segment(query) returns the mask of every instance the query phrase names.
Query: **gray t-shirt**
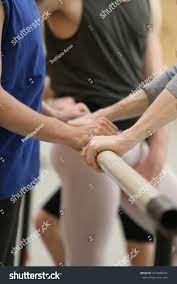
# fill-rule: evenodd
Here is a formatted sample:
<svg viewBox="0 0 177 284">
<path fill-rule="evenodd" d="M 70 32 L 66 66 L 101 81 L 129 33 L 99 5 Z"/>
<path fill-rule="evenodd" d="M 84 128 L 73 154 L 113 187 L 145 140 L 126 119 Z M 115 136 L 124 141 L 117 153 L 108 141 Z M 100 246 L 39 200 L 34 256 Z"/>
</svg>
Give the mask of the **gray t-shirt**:
<svg viewBox="0 0 177 284">
<path fill-rule="evenodd" d="M 173 66 L 166 71 L 157 78 L 156 78 L 150 82 L 146 85 L 141 88 L 149 95 L 149 99 L 151 103 L 157 98 L 163 90 L 164 88 L 168 89 L 171 94 L 177 97 L 177 64 Z"/>
<path fill-rule="evenodd" d="M 144 60 L 149 32 L 148 25 L 151 19 L 151 13 L 149 0 L 135 0 L 128 2 L 115 1 L 120 4 L 112 10 L 111 5 L 109 0 L 83 0 L 83 11 L 80 25 L 76 33 L 71 37 L 66 39 L 58 38 L 53 34 L 47 23 L 45 29 L 47 53 L 47 70 L 51 80 L 52 87 L 58 97 L 70 96 L 74 97 L 76 101 L 85 103 L 91 111 L 95 111 L 101 108 L 104 108 L 116 103 L 124 98 L 134 90 L 136 90 L 144 78 Z M 124 130 L 131 127 L 137 120 L 137 118 L 117 122 L 120 130 Z"/>
</svg>

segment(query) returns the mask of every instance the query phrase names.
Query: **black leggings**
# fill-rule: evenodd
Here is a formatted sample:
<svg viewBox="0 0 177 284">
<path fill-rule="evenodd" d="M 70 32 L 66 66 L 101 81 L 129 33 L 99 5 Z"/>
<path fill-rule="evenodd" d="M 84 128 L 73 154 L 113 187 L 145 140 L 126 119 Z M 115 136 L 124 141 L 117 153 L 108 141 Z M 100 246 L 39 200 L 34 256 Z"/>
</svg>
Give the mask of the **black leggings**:
<svg viewBox="0 0 177 284">
<path fill-rule="evenodd" d="M 15 248 L 16 242 L 17 231 L 18 227 L 19 215 L 21 200 L 20 198 L 14 205 L 10 200 L 0 200 L 0 266 L 13 266 L 14 264 L 14 254 L 10 252 L 14 246 Z"/>
</svg>

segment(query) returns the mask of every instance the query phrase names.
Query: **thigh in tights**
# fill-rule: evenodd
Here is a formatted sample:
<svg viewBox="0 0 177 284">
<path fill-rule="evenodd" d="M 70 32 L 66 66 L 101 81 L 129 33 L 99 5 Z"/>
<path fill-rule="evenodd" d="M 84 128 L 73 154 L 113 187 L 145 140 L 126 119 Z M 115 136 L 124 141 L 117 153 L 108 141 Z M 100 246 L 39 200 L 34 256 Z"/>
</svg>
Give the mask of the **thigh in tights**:
<svg viewBox="0 0 177 284">
<path fill-rule="evenodd" d="M 62 181 L 63 190 L 62 195 L 62 209 L 64 213 L 62 217 L 62 234 L 65 250 L 65 257 L 66 265 L 71 266 L 114 266 L 127 253 L 121 224 L 117 217 L 117 211 L 120 205 L 120 190 L 117 184 L 109 177 L 103 173 L 97 173 L 89 167 L 86 164 L 81 158 L 80 153 L 66 146 L 60 145 L 54 145 L 52 151 L 52 159 L 54 166 Z M 127 154 L 127 162 L 132 166 L 137 163 L 142 155 L 142 144 L 139 144 Z M 117 258 L 112 257 L 117 250 Z M 116 233 L 116 241 L 113 240 Z"/>
</svg>

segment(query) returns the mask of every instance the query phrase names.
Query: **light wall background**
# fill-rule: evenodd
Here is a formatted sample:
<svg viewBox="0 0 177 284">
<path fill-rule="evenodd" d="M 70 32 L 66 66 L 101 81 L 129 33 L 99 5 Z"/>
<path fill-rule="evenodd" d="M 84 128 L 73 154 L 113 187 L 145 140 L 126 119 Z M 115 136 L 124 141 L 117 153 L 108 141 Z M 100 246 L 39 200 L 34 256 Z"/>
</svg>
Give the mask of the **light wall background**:
<svg viewBox="0 0 177 284">
<path fill-rule="evenodd" d="M 177 1 L 175 0 L 160 0 L 161 5 L 162 9 L 162 18 L 161 37 L 161 41 L 163 49 L 164 59 L 164 65 L 169 66 L 170 66 L 177 63 Z M 172 122 L 170 126 L 169 145 L 169 152 L 168 163 L 172 166 L 176 173 L 177 173 L 177 123 L 176 120 L 173 124 Z"/>
<path fill-rule="evenodd" d="M 162 8 L 162 21 L 161 36 L 161 40 L 163 48 L 164 54 L 164 61 L 167 66 L 169 66 L 177 63 L 177 1 L 175 0 L 160 0 Z"/>
</svg>

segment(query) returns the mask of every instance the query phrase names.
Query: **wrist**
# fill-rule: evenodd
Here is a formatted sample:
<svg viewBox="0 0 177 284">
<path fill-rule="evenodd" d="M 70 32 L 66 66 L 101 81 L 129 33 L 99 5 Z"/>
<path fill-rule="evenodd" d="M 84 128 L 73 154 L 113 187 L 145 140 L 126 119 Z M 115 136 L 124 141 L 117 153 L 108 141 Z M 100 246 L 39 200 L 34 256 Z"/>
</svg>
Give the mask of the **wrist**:
<svg viewBox="0 0 177 284">
<path fill-rule="evenodd" d="M 138 122 L 134 124 L 131 128 L 127 130 L 129 132 L 128 136 L 129 135 L 134 138 L 137 142 L 138 143 L 144 140 L 148 137 L 152 135 L 150 130 L 146 129 L 146 128 L 143 124 Z"/>
<path fill-rule="evenodd" d="M 123 132 L 123 134 L 126 140 L 131 141 L 133 141 L 131 142 L 135 145 L 141 141 L 139 137 L 139 133 L 134 130 L 134 127 L 132 127 L 128 129 Z"/>
<path fill-rule="evenodd" d="M 67 124 L 66 125 L 66 129 L 64 137 L 64 144 L 65 144 L 73 148 L 78 149 L 82 148 L 82 146 L 80 142 L 81 138 L 81 127 L 77 127 Z"/>
<path fill-rule="evenodd" d="M 61 120 L 59 116 L 58 115 L 57 111 L 55 109 L 51 108 L 50 109 L 50 116 L 56 119 Z"/>
<path fill-rule="evenodd" d="M 111 111 L 110 107 L 106 107 L 106 108 L 101 109 L 97 111 L 94 113 L 93 114 L 95 118 L 100 118 L 104 117 L 110 120 L 112 120 L 111 117 Z"/>
<path fill-rule="evenodd" d="M 56 136 L 55 143 L 64 144 L 70 146 L 71 146 L 73 139 L 73 127 L 68 124 L 65 123 L 55 118 L 51 118 L 53 122 L 54 124 L 55 122 L 56 132 L 55 130 Z"/>
<path fill-rule="evenodd" d="M 96 119 L 103 117 L 105 117 L 106 116 L 105 109 L 100 109 L 92 113 L 93 117 Z"/>
<path fill-rule="evenodd" d="M 115 141 L 114 139 L 116 153 L 123 155 L 124 154 L 130 150 L 135 147 L 138 142 L 135 137 L 134 134 L 131 129 L 129 129 L 116 136 Z"/>
<path fill-rule="evenodd" d="M 43 114 L 50 117 L 54 118 L 58 118 L 57 115 L 57 113 L 55 109 L 45 102 L 43 102 Z"/>
</svg>

